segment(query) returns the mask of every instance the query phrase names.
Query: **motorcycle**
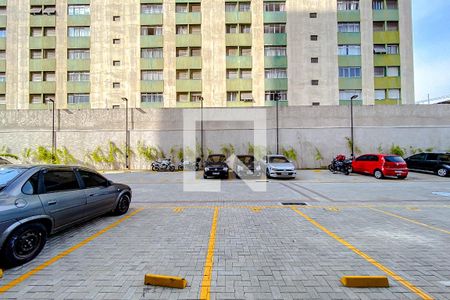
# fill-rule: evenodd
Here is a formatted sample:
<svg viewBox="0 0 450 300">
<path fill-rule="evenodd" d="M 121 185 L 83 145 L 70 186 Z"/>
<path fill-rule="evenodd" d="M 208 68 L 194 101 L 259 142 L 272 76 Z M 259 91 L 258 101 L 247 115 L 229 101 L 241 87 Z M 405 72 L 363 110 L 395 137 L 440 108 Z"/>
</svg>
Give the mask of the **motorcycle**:
<svg viewBox="0 0 450 300">
<path fill-rule="evenodd" d="M 163 171 L 167 171 L 174 172 L 175 170 L 175 166 L 172 162 L 170 158 L 168 159 L 164 159 L 161 161 L 156 161 L 152 163 L 152 171 L 157 171 L 155 172 Z"/>
<path fill-rule="evenodd" d="M 196 163 L 189 161 L 185 161 L 183 158 L 178 165 L 178 169 L 179 171 L 188 170 L 193 170 L 198 171 L 200 168 L 200 163 L 201 159 L 199 158 L 197 158 L 195 162 Z"/>
<path fill-rule="evenodd" d="M 341 154 L 341 155 L 336 156 L 328 167 L 328 168 L 333 174 L 340 173 L 338 172 L 348 175 L 352 172 L 352 159 L 347 159 L 346 156 Z"/>
</svg>

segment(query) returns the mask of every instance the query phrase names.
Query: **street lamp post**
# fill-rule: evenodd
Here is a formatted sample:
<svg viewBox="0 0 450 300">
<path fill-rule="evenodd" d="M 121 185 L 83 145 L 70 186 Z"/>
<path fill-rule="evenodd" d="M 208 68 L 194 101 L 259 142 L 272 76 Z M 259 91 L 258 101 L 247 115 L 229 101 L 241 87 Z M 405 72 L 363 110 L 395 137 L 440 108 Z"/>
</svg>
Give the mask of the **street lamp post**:
<svg viewBox="0 0 450 300">
<path fill-rule="evenodd" d="M 47 99 L 45 100 L 52 103 L 52 161 L 53 165 L 55 163 L 56 149 L 56 141 L 55 122 L 55 101 L 52 99 Z"/>
<path fill-rule="evenodd" d="M 202 164 L 203 164 L 204 158 L 204 140 L 203 123 L 203 111 L 204 103 L 203 105 L 204 99 L 201 95 L 200 97 L 201 107 L 201 122 L 200 126 L 201 134 L 200 140 L 201 138 L 200 156 Z"/>
<path fill-rule="evenodd" d="M 126 136 L 125 153 L 126 165 L 126 169 L 129 169 L 129 140 L 128 119 L 128 99 L 125 97 L 123 97 L 122 100 L 125 101 L 126 105 Z"/>
<path fill-rule="evenodd" d="M 275 94 L 276 108 L 276 154 L 278 154 L 280 153 L 279 148 L 279 108 L 280 94 L 278 93 Z"/>
<path fill-rule="evenodd" d="M 353 110 L 353 101 L 358 98 L 358 95 L 353 95 L 350 100 L 351 114 L 351 157 L 353 160 L 354 156 L 354 127 Z"/>
</svg>

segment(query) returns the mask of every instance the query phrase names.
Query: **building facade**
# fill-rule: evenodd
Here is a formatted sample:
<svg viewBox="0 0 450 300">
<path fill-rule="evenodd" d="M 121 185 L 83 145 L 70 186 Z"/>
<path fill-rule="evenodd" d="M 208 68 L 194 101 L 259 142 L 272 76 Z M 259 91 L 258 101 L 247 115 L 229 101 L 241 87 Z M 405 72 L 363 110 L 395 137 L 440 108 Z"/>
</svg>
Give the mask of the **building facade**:
<svg viewBox="0 0 450 300">
<path fill-rule="evenodd" d="M 0 0 L 0 109 L 32 109 L 47 108 L 52 99 L 58 109 L 83 108 L 113 108 L 126 106 L 122 98 L 127 98 L 129 107 L 137 108 L 160 107 L 199 107 L 202 101 L 205 107 L 263 106 L 279 102 L 289 106 L 312 105 L 347 105 L 353 95 L 357 95 L 356 103 L 365 105 L 384 104 L 414 104 L 411 0 L 121 0 Z"/>
</svg>

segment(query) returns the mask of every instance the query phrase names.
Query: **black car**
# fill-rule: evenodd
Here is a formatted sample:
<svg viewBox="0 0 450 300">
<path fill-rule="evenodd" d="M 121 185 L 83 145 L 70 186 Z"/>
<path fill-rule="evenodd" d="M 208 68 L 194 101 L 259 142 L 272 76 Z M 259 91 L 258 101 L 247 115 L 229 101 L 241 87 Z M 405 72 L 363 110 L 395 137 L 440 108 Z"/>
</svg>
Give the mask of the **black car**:
<svg viewBox="0 0 450 300">
<path fill-rule="evenodd" d="M 436 174 L 441 177 L 447 177 L 450 173 L 450 153 L 420 153 L 405 159 L 409 169 L 419 171 L 432 172 Z"/>
<path fill-rule="evenodd" d="M 213 155 L 209 155 L 205 163 L 204 170 L 204 179 L 211 177 L 228 179 L 229 175 L 228 176 L 229 168 L 227 164 L 225 155 L 221 154 L 211 154 Z"/>
<path fill-rule="evenodd" d="M 252 155 L 237 155 L 237 159 L 235 161 L 233 168 L 234 173 L 235 173 L 237 178 L 251 177 L 253 176 L 258 177 L 262 176 L 261 167 L 258 162 L 255 161 L 255 157 Z"/>
</svg>

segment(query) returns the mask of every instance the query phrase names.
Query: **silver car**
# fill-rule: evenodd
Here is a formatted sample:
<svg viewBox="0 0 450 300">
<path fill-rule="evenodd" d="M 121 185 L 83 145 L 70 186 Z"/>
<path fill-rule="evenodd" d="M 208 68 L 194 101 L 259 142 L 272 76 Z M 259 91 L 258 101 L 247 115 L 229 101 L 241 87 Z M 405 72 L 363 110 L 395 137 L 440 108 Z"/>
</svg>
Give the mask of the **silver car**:
<svg viewBox="0 0 450 300">
<path fill-rule="evenodd" d="M 268 155 L 262 158 L 262 163 L 265 167 L 266 173 L 267 178 L 296 178 L 296 169 L 293 163 L 286 158 L 285 156 L 281 155 Z"/>
<path fill-rule="evenodd" d="M 54 166 L 30 166 L 6 165 L 0 167 L 0 265 L 4 267 L 13 267 L 30 261 L 38 255 L 44 246 L 48 235 L 79 223 L 110 212 L 116 215 L 121 215 L 127 213 L 130 203 L 132 194 L 129 186 L 123 184 L 113 183 L 94 171 L 80 167 Z"/>
</svg>

